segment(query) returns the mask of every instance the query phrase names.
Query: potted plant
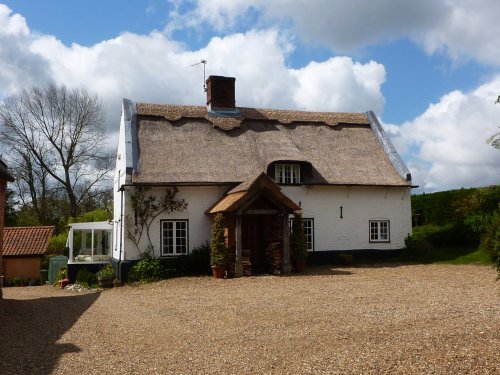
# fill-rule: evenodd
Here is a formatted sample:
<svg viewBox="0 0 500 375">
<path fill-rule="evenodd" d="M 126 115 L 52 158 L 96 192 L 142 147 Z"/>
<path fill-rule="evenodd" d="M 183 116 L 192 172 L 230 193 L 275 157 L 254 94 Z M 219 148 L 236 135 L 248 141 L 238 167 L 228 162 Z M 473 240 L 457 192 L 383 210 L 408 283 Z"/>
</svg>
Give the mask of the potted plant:
<svg viewBox="0 0 500 375">
<path fill-rule="evenodd" d="M 214 278 L 222 278 L 224 277 L 228 260 L 228 248 L 225 240 L 224 231 L 224 225 L 223 227 L 224 218 L 221 213 L 217 213 L 214 217 L 212 226 L 211 247 L 211 251 L 210 262 Z"/>
<path fill-rule="evenodd" d="M 100 270 L 97 274 L 97 278 L 99 287 L 104 288 L 109 288 L 113 287 L 113 281 L 116 277 L 116 273 L 111 263 L 108 263 L 107 265 Z"/>
<path fill-rule="evenodd" d="M 290 250 L 292 263 L 294 268 L 296 272 L 304 272 L 306 268 L 306 261 L 308 254 L 307 246 L 307 242 L 304 230 L 302 215 L 297 212 L 292 220 L 292 231 L 290 237 Z"/>
</svg>

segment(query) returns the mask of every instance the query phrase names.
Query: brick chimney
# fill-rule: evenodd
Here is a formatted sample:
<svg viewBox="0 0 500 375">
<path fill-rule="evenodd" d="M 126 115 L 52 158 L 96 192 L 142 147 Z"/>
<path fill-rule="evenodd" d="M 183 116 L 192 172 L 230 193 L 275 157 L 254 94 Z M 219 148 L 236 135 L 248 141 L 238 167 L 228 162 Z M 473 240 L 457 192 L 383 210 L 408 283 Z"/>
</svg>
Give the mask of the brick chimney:
<svg viewBox="0 0 500 375">
<path fill-rule="evenodd" d="M 209 110 L 218 109 L 235 109 L 235 78 L 233 77 L 216 76 L 210 75 L 206 82 L 207 86 L 207 105 L 209 108 Z"/>
</svg>

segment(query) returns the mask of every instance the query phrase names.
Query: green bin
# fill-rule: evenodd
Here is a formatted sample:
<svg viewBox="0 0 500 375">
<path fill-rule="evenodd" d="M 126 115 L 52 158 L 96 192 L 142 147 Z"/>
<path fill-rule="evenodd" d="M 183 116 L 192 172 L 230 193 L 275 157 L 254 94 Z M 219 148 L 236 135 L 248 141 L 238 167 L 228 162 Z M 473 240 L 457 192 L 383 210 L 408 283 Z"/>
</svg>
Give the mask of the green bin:
<svg viewBox="0 0 500 375">
<path fill-rule="evenodd" d="M 67 267 L 68 257 L 64 256 L 57 256 L 50 258 L 49 263 L 48 277 L 48 281 L 52 284 L 55 282 L 60 268 L 63 267 Z"/>
<path fill-rule="evenodd" d="M 42 269 L 44 270 L 40 270 L 40 285 L 45 285 L 48 280 L 48 270 Z"/>
</svg>

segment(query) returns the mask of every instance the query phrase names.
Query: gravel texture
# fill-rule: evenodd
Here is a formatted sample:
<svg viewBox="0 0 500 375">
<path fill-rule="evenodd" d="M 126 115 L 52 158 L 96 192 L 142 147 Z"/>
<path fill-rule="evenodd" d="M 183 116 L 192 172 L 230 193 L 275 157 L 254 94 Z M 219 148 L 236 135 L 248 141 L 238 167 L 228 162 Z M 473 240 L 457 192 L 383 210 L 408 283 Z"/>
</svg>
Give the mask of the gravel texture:
<svg viewBox="0 0 500 375">
<path fill-rule="evenodd" d="M 86 293 L 57 289 L 50 286 L 4 289 L 4 300 L 0 302 L 0 374 L 314 374 L 500 374 L 500 282 L 495 282 L 495 269 L 482 266 L 422 265 L 380 266 L 366 268 L 336 268 L 326 267 L 310 269 L 308 274 L 288 277 L 264 276 L 224 280 L 217 280 L 210 277 L 178 278 L 145 285 L 120 287 L 98 293 Z"/>
</svg>

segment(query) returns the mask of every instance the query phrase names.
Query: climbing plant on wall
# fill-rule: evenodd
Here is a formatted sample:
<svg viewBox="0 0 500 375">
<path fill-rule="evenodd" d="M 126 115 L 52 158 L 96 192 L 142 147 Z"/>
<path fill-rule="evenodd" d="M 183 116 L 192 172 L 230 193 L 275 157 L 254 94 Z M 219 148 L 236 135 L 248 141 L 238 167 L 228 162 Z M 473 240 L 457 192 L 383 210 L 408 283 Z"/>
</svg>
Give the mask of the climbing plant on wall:
<svg viewBox="0 0 500 375">
<path fill-rule="evenodd" d="M 131 196 L 131 203 L 133 211 L 133 215 L 126 215 L 125 219 L 127 236 L 135 245 L 141 257 L 148 256 L 155 257 L 154 247 L 151 239 L 150 230 L 151 226 L 155 219 L 164 213 L 169 214 L 175 212 L 182 212 L 187 208 L 188 204 L 185 200 L 176 198 L 178 191 L 177 187 L 168 187 L 160 194 L 150 194 L 150 187 L 135 187 L 135 191 Z M 144 235 L 146 236 L 147 240 L 146 248 L 142 250 L 139 245 Z"/>
</svg>

